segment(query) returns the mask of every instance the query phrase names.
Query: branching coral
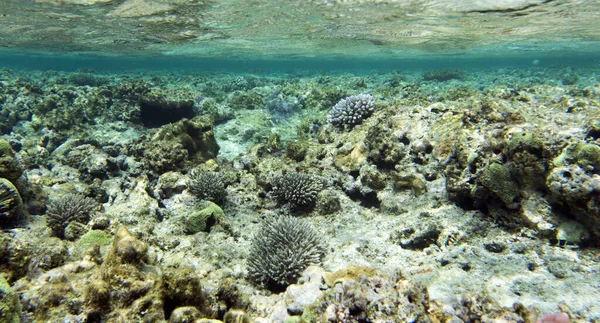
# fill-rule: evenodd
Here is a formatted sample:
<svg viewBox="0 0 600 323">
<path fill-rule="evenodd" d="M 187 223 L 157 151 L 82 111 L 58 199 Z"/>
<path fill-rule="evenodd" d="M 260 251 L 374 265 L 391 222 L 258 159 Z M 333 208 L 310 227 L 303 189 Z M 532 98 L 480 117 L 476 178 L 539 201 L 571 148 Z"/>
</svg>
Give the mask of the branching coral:
<svg viewBox="0 0 600 323">
<path fill-rule="evenodd" d="M 284 287 L 297 281 L 303 271 L 310 265 L 318 264 L 324 254 L 325 249 L 318 233 L 311 224 L 304 220 L 289 216 L 284 216 L 266 222 L 263 227 L 256 235 L 252 244 L 248 260 L 248 267 L 250 278 L 259 284 L 272 288 Z"/>
<path fill-rule="evenodd" d="M 82 195 L 69 193 L 52 201 L 47 210 L 47 224 L 58 237 L 63 238 L 65 235 L 65 228 L 74 222 L 81 224 L 86 224 L 90 219 L 91 214 L 98 206 L 95 200 Z"/>
<path fill-rule="evenodd" d="M 225 185 L 222 178 L 221 174 L 216 172 L 211 172 L 195 169 L 190 172 L 188 178 L 188 188 L 190 192 L 200 199 L 205 200 L 209 200 L 218 204 L 225 197 L 226 193 Z"/>
<path fill-rule="evenodd" d="M 350 128 L 360 123 L 369 116 L 370 116 L 375 109 L 375 103 L 371 94 L 358 94 L 360 95 L 350 96 L 342 99 L 333 107 L 328 116 L 328 122 L 340 127 Z"/>
<path fill-rule="evenodd" d="M 317 199 L 317 195 L 323 188 L 323 184 L 321 179 L 314 175 L 301 173 L 288 173 L 278 178 L 274 181 L 273 194 L 281 204 L 287 204 L 295 208 L 309 208 L 313 207 Z"/>
</svg>

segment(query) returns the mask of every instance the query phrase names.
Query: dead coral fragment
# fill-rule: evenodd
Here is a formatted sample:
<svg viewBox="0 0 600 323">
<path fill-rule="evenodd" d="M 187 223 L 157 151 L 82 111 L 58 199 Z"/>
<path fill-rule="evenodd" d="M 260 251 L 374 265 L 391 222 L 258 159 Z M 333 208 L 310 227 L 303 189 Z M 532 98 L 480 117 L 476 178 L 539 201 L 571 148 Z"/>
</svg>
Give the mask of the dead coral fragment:
<svg viewBox="0 0 600 323">
<path fill-rule="evenodd" d="M 73 221 L 84 225 L 90 220 L 90 215 L 98 206 L 95 200 L 84 196 L 80 194 L 75 194 L 69 193 L 52 201 L 47 211 L 47 224 L 58 237 L 63 238 L 65 237 L 65 230 Z"/>
</svg>

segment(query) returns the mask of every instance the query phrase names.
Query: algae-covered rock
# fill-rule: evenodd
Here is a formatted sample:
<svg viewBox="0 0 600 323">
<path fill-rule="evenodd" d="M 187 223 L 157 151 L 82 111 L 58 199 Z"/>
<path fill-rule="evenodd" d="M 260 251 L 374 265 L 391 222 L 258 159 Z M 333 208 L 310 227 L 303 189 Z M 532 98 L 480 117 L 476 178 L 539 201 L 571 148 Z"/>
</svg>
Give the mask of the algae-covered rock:
<svg viewBox="0 0 600 323">
<path fill-rule="evenodd" d="M 193 269 L 189 267 L 180 267 L 178 268 L 169 268 L 163 271 L 163 284 L 166 316 L 170 316 L 173 311 L 177 308 L 190 306 L 195 308 L 200 312 L 208 316 L 208 308 L 205 293 L 202 287 L 199 276 L 195 273 Z"/>
<path fill-rule="evenodd" d="M 196 307 L 190 306 L 183 306 L 175 309 L 171 314 L 169 318 L 169 323 L 181 323 L 198 322 L 198 320 L 202 318 L 202 314 Z"/>
<path fill-rule="evenodd" d="M 520 190 L 515 180 L 511 177 L 510 170 L 504 165 L 496 163 L 491 163 L 484 171 L 480 179 L 483 186 L 487 188 L 508 207 L 514 207 L 514 204 L 520 194 Z"/>
<path fill-rule="evenodd" d="M 334 163 L 337 168 L 344 172 L 358 171 L 361 167 L 367 163 L 367 157 L 369 153 L 369 149 L 362 142 L 358 142 L 352 146 L 346 147 L 341 148 L 337 156 L 335 156 Z"/>
<path fill-rule="evenodd" d="M 293 141 L 288 143 L 285 154 L 286 154 L 286 157 L 298 162 L 303 161 L 306 156 L 308 151 L 308 147 L 309 145 L 307 141 Z"/>
<path fill-rule="evenodd" d="M 176 122 L 184 118 L 193 118 L 196 114 L 194 107 L 194 101 L 190 98 L 181 99 L 179 100 L 166 97 L 160 94 L 151 93 L 151 94 L 145 97 L 141 98 L 139 102 L 140 106 L 140 118 L 144 125 L 148 127 L 154 127 L 164 125 L 172 122 Z"/>
<path fill-rule="evenodd" d="M 0 225 L 9 223 L 18 219 L 22 215 L 23 211 L 23 204 L 19 193 L 15 187 L 8 179 L 4 178 L 0 178 Z"/>
<path fill-rule="evenodd" d="M 129 152 L 139 157 L 140 162 L 144 163 L 146 167 L 158 173 L 162 173 L 183 167 L 187 161 L 197 162 L 201 162 L 215 158 L 219 151 L 219 146 L 216 141 L 214 134 L 213 127 L 214 120 L 209 116 L 204 115 L 189 119 L 185 118 L 177 122 L 162 126 L 150 140 L 143 137 L 140 142 L 128 147 Z"/>
<path fill-rule="evenodd" d="M 249 315 L 242 310 L 236 309 L 235 310 L 231 310 L 224 314 L 223 321 L 225 323 L 249 323 L 253 322 Z"/>
<path fill-rule="evenodd" d="M 28 269 L 28 265 L 31 259 L 31 251 L 26 245 L 17 239 L 11 237 L 7 234 L 0 233 L 0 270 L 7 279 L 12 282 L 20 278 L 26 274 Z"/>
<path fill-rule="evenodd" d="M 146 243 L 137 239 L 133 236 L 130 233 L 125 227 L 122 226 L 118 228 L 110 251 L 106 258 L 105 264 L 128 264 L 139 265 L 148 261 L 148 254 L 147 256 L 148 247 Z"/>
<path fill-rule="evenodd" d="M 17 159 L 16 160 L 15 154 L 10 145 L 9 142 L 3 139 L 0 139 L 0 177 L 6 178 L 11 181 L 17 180 L 21 175 L 23 171 L 22 167 Z"/>
<path fill-rule="evenodd" d="M 192 119 L 183 119 L 175 123 L 163 126 L 155 136 L 152 141 L 165 141 L 171 144 L 176 143 L 180 144 L 192 155 L 198 154 L 206 160 L 215 158 L 218 154 L 219 148 L 214 136 L 213 126 L 214 120 L 208 116 L 199 116 Z"/>
<path fill-rule="evenodd" d="M 507 165 L 515 179 L 521 186 L 532 188 L 543 188 L 544 184 L 544 179 L 547 173 L 551 163 L 551 158 L 552 154 L 550 150 L 537 135 L 527 132 L 521 132 L 513 135 L 507 142 L 504 151 L 503 151 L 507 158 Z"/>
<path fill-rule="evenodd" d="M 594 167 L 597 171 L 600 166 L 600 146 L 593 144 L 585 143 L 577 146 L 575 153 L 576 155 L 577 163 L 583 166 L 590 166 Z"/>
<path fill-rule="evenodd" d="M 215 225 L 220 223 L 224 221 L 224 213 L 220 207 L 216 204 L 209 201 L 205 201 L 205 206 L 202 210 L 194 212 L 186 216 L 185 216 L 184 220 L 186 228 L 186 232 L 189 234 L 194 234 L 200 232 L 208 232 Z"/>
<path fill-rule="evenodd" d="M 406 133 L 403 131 L 395 129 L 398 127 L 393 121 L 388 118 L 381 118 L 374 127 L 370 127 L 367 133 L 365 142 L 367 146 L 369 158 L 379 167 L 392 168 L 409 153 L 410 140 L 406 137 Z"/>
<path fill-rule="evenodd" d="M 0 322 L 5 323 L 20 323 L 20 316 L 21 308 L 18 296 L 12 289 L 9 284 L 4 277 L 0 275 Z"/>
</svg>

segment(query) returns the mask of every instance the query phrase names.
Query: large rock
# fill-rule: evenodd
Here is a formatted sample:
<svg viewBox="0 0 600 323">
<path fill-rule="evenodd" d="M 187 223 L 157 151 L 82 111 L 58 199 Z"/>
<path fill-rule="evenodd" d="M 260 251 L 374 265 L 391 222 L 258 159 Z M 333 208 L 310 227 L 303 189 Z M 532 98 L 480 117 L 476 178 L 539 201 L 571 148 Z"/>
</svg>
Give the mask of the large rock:
<svg viewBox="0 0 600 323">
<path fill-rule="evenodd" d="M 6 224 L 11 222 L 19 218 L 23 211 L 22 201 L 19 193 L 15 187 L 8 179 L 4 178 L 0 178 L 0 225 Z"/>
<path fill-rule="evenodd" d="M 10 145 L 6 140 L 0 139 L 0 176 L 8 179 L 14 181 L 20 177 L 23 171 L 23 170 L 18 160 L 16 159 L 15 154 Z"/>
</svg>

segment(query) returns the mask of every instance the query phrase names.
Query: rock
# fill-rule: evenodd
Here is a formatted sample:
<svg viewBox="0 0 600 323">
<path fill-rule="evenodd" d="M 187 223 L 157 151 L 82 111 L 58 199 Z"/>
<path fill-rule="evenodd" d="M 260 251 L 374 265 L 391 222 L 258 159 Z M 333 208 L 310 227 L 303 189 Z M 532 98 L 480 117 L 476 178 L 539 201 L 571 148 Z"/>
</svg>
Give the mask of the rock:
<svg viewBox="0 0 600 323">
<path fill-rule="evenodd" d="M 87 226 L 78 222 L 74 221 L 70 222 L 64 230 L 64 238 L 70 241 L 73 241 L 84 235 L 84 234 L 88 232 L 88 230 Z"/>
<path fill-rule="evenodd" d="M 315 302 L 323 293 L 320 289 L 321 287 L 321 279 L 314 279 L 303 284 L 298 284 L 290 285 L 286 290 L 284 297 L 287 308 L 287 312 L 291 315 L 301 315 L 306 307 Z"/>
<path fill-rule="evenodd" d="M 247 314 L 242 310 L 231 310 L 224 314 L 223 321 L 225 323 L 251 323 L 252 321 L 249 315 Z"/>
<path fill-rule="evenodd" d="M 174 195 L 182 193 L 186 187 L 186 180 L 185 176 L 180 173 L 176 172 L 168 172 L 163 174 L 159 177 L 158 181 L 154 189 L 154 195 L 159 197 L 162 199 L 166 199 L 170 198 Z"/>
<path fill-rule="evenodd" d="M 208 116 L 199 116 L 192 119 L 183 119 L 175 123 L 163 126 L 154 137 L 152 141 L 156 143 L 161 142 L 167 145 L 173 145 L 173 143 L 178 143 L 186 149 L 191 157 L 197 155 L 205 160 L 214 159 L 217 155 L 219 150 L 219 146 L 216 141 L 213 129 L 213 120 Z"/>
<path fill-rule="evenodd" d="M 21 175 L 23 171 L 22 167 L 17 159 L 16 160 L 15 154 L 10 145 L 9 142 L 3 139 L 0 139 L 0 176 L 9 180 L 14 181 L 18 179 Z"/>
<path fill-rule="evenodd" d="M 7 279 L 12 282 L 20 278 L 26 274 L 31 256 L 31 252 L 29 248 L 18 239 L 9 236 L 8 234 L 0 233 L 0 270 Z"/>
<path fill-rule="evenodd" d="M 169 323 L 193 323 L 198 321 L 202 316 L 201 312 L 195 307 L 191 306 L 182 306 L 184 307 L 179 307 L 174 310 L 169 318 Z"/>
<path fill-rule="evenodd" d="M 515 203 L 520 194 L 520 190 L 518 185 L 511 175 L 509 168 L 504 165 L 497 163 L 493 163 L 484 170 L 481 179 L 482 185 L 486 187 L 508 207 L 511 208 L 516 208 Z"/>
<path fill-rule="evenodd" d="M 138 265 L 148 261 L 148 257 L 147 252 L 148 248 L 145 242 L 139 240 L 132 236 L 124 226 L 122 226 L 117 229 L 113 243 L 112 248 L 106 258 L 106 264 L 129 264 Z"/>
<path fill-rule="evenodd" d="M 206 314 L 210 313 L 203 313 L 207 307 L 206 304 L 206 298 L 199 278 L 192 268 L 188 267 L 182 267 L 178 268 L 170 268 L 165 270 L 163 274 L 163 291 L 165 306 L 165 312 L 167 316 L 177 308 L 188 307 L 194 307 L 199 313 Z"/>
<path fill-rule="evenodd" d="M 393 185 L 396 190 L 411 189 L 415 196 L 419 196 L 426 191 L 426 182 L 422 175 L 413 173 L 401 173 L 395 172 L 392 173 Z"/>
<path fill-rule="evenodd" d="M 316 209 L 319 214 L 326 215 L 334 213 L 341 209 L 341 198 L 339 195 L 340 193 L 334 190 L 327 189 L 322 191 L 318 193 L 317 200 Z"/>
<path fill-rule="evenodd" d="M 19 323 L 20 321 L 21 306 L 17 295 L 12 289 L 4 277 L 0 275 L 0 322 L 7 323 Z"/>
<path fill-rule="evenodd" d="M 5 224 L 9 224 L 14 221 L 18 219 L 23 213 L 23 204 L 19 193 L 16 188 L 8 179 L 4 178 L 0 178 L 0 225 Z"/>
<path fill-rule="evenodd" d="M 340 169 L 341 171 L 346 172 L 358 171 L 367 161 L 367 157 L 369 152 L 367 148 L 363 142 L 359 142 L 350 147 L 345 146 L 341 148 L 339 153 L 335 158 L 334 162 L 336 167 Z M 340 151 L 346 147 L 347 151 L 346 153 Z"/>
</svg>

